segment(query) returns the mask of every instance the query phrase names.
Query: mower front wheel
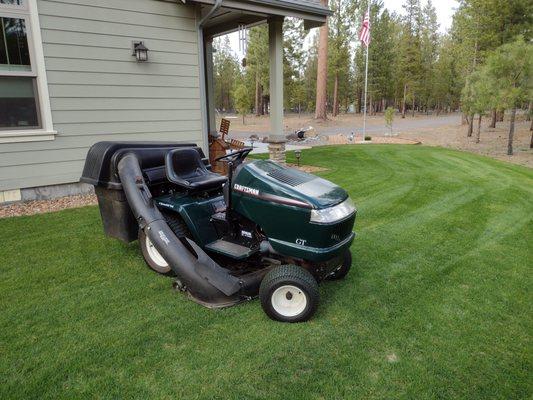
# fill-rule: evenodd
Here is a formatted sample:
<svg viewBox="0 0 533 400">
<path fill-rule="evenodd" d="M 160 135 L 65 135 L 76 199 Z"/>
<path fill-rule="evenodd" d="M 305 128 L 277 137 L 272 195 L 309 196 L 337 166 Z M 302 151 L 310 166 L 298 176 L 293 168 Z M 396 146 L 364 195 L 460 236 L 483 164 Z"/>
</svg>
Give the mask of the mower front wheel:
<svg viewBox="0 0 533 400">
<path fill-rule="evenodd" d="M 264 311 L 271 319 L 283 322 L 289 322 L 293 323 L 306 321 L 312 317 L 316 310 L 319 302 L 319 290 L 317 282 L 311 273 L 300 267 L 293 265 L 282 265 L 270 271 L 264 278 L 260 286 L 259 295 L 262 307 Z"/>
<path fill-rule="evenodd" d="M 346 276 L 349 272 L 351 268 L 352 264 L 352 255 L 349 249 L 344 253 L 343 257 L 343 261 L 341 265 L 326 278 L 329 280 L 339 280 L 345 278 Z"/>
</svg>

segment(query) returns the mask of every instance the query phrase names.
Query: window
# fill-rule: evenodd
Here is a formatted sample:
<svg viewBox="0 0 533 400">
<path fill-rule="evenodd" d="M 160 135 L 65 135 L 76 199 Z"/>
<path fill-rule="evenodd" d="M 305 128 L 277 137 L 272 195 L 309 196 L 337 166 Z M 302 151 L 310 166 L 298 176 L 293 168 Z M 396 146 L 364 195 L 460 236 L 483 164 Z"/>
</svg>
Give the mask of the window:
<svg viewBox="0 0 533 400">
<path fill-rule="evenodd" d="M 0 6 L 4 5 L 8 6 L 19 7 L 24 7 L 25 5 L 25 1 L 23 0 L 0 0 Z"/>
<path fill-rule="evenodd" d="M 0 76 L 0 129 L 23 129 L 40 128 L 38 112 L 35 77 Z M 19 18 L 0 17 L 0 74 L 5 71 L 15 72 L 19 71 L 32 72 L 25 19 Z"/>
<path fill-rule="evenodd" d="M 27 37 L 26 24 L 25 20 L 21 18 L 12 18 L 0 17 L 0 68 L 10 70 L 22 70 L 26 71 L 31 70 L 30 56 Z"/>
<path fill-rule="evenodd" d="M 17 141 L 17 137 L 26 140 L 46 140 L 53 139 L 54 133 L 52 127 L 47 85 L 44 69 L 44 60 L 40 38 L 40 32 L 36 7 L 36 0 L 0 0 L 0 143 Z"/>
</svg>

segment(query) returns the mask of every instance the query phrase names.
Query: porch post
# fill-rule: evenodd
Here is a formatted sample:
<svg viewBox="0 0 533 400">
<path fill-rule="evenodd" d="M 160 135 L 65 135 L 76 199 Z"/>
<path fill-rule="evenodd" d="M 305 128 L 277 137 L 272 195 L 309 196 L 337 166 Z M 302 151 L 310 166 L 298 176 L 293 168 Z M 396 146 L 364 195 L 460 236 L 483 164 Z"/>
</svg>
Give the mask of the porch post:
<svg viewBox="0 0 533 400">
<path fill-rule="evenodd" d="M 217 135 L 216 118 L 216 113 L 214 95 L 214 84 L 213 49 L 213 38 L 207 38 L 205 42 L 205 46 L 206 82 L 207 105 L 208 123 L 208 131 L 210 135 L 215 136 Z"/>
<path fill-rule="evenodd" d="M 270 124 L 269 147 L 270 159 L 276 162 L 285 164 L 285 144 L 286 140 L 283 131 L 283 116 L 284 112 L 283 89 L 283 17 L 273 18 L 268 20 L 269 34 L 270 79 Z"/>
</svg>

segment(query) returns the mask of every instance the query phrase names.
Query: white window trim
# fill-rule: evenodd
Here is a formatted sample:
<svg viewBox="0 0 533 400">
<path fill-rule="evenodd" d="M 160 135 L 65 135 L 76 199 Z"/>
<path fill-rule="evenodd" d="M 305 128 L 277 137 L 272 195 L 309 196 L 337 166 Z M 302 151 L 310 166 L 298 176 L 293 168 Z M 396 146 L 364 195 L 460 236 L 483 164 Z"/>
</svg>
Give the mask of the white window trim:
<svg viewBox="0 0 533 400">
<path fill-rule="evenodd" d="M 30 49 L 30 55 L 32 66 L 32 72 L 27 73 L 28 76 L 35 76 L 37 86 L 39 106 L 41 122 L 41 128 L 25 130 L 0 130 L 0 143 L 10 143 L 36 141 L 54 140 L 58 132 L 54 130 L 53 125 L 48 87 L 42 42 L 41 32 L 38 14 L 37 4 L 37 0 L 26 0 L 26 3 L 22 6 L 1 5 L 0 10 L 0 15 L 18 15 L 25 18 L 29 25 L 27 28 L 29 32 L 28 37 L 28 45 Z M 12 74 L 21 77 L 27 74 L 22 73 Z M 2 72 L 2 75 L 6 76 L 11 74 Z"/>
</svg>

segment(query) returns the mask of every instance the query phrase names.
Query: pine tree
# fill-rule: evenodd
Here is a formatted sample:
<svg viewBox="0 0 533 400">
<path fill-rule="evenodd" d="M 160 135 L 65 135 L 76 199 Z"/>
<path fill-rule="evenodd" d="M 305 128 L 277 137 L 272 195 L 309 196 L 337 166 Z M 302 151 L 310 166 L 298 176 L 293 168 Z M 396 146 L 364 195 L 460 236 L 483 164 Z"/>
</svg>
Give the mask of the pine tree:
<svg viewBox="0 0 533 400">
<path fill-rule="evenodd" d="M 241 78 L 241 72 L 239 62 L 236 56 L 231 49 L 229 38 L 227 36 L 215 39 L 214 44 L 216 51 L 214 55 L 214 79 L 215 103 L 216 107 L 226 111 L 235 110 L 234 105 L 233 94 L 236 84 Z"/>
<path fill-rule="evenodd" d="M 303 26 L 303 21 L 295 18 L 286 18 L 283 26 L 284 46 L 284 97 L 285 107 L 289 109 L 297 108 L 300 113 L 303 100 L 303 80 L 304 60 L 305 54 L 303 46 L 306 33 Z"/>
<path fill-rule="evenodd" d="M 412 112 L 414 117 L 415 109 L 416 93 L 422 77 L 421 70 L 421 64 L 420 31 L 422 23 L 422 17 L 419 0 L 406 0 L 404 4 L 404 9 L 406 14 L 403 20 L 403 24 L 402 35 L 399 49 L 401 61 L 399 65 L 400 71 L 400 75 L 403 85 L 402 118 L 405 118 L 408 101 L 412 103 Z"/>
<path fill-rule="evenodd" d="M 333 89 L 328 92 L 332 93 L 332 113 L 334 117 L 339 115 L 341 91 L 343 94 L 342 98 L 346 99 L 347 95 L 346 84 L 349 80 L 350 74 L 350 50 L 349 46 L 354 34 L 352 22 L 356 4 L 353 0 L 331 0 L 330 7 L 333 13 L 329 20 L 329 35 L 330 39 L 329 44 L 328 63 L 329 67 L 328 70 L 329 82 Z"/>
<path fill-rule="evenodd" d="M 431 0 L 428 0 L 422 11 L 422 23 L 420 33 L 421 37 L 420 41 L 421 49 L 421 70 L 420 95 L 422 106 L 428 111 L 435 103 L 434 97 L 435 85 L 435 70 L 438 54 L 439 37 L 438 33 L 439 25 L 437 21 L 437 16 L 436 11 L 432 4 Z"/>
<path fill-rule="evenodd" d="M 491 98 L 496 98 L 499 103 L 499 109 L 511 109 L 511 118 L 508 142 L 508 155 L 513 155 L 513 146 L 516 112 L 520 106 L 530 100 L 533 92 L 532 76 L 533 62 L 533 45 L 525 41 L 523 37 L 519 36 L 514 42 L 508 43 L 501 46 L 493 52 L 487 57 L 484 76 L 488 82 L 486 84 L 492 87 L 491 92 Z"/>
<path fill-rule="evenodd" d="M 264 114 L 263 93 L 268 92 L 269 72 L 268 55 L 269 51 L 268 38 L 268 26 L 264 24 L 250 29 L 246 55 L 247 64 L 246 69 L 246 77 L 247 89 L 251 92 L 255 93 L 254 97 L 255 113 L 258 116 Z"/>
<path fill-rule="evenodd" d="M 387 10 L 382 10 L 382 1 L 377 1 L 372 4 L 371 8 L 372 40 L 369 55 L 369 98 L 373 100 L 373 104 L 370 105 L 370 109 L 374 111 L 384 111 L 394 95 L 394 68 L 396 61 L 394 33 L 394 23 Z"/>
</svg>

